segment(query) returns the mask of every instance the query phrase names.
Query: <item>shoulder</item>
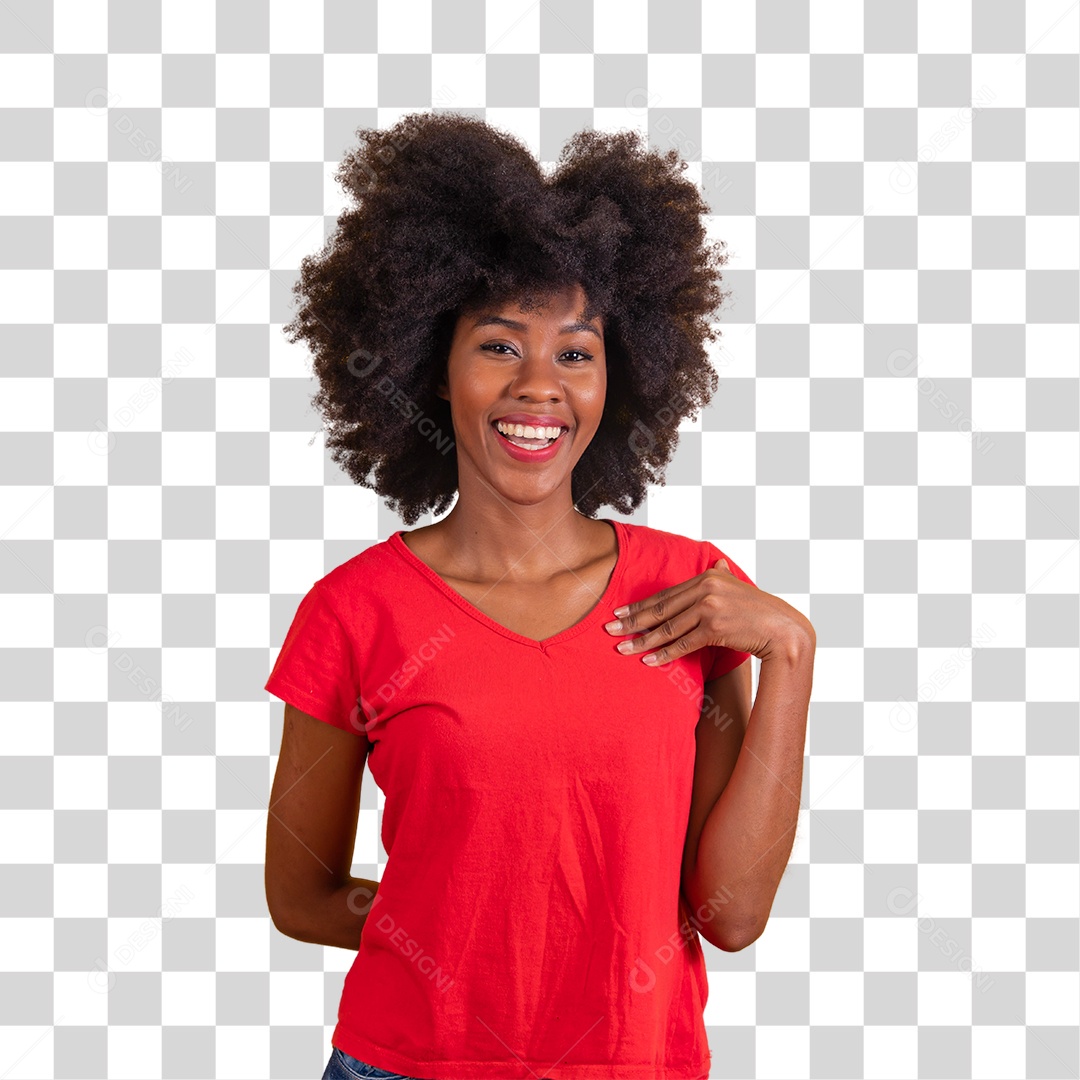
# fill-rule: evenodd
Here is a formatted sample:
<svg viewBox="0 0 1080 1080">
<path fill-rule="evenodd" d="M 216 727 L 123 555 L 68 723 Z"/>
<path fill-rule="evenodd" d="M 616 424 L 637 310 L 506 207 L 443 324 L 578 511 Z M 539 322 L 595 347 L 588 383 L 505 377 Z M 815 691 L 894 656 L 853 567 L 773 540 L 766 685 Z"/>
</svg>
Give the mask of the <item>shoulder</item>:
<svg viewBox="0 0 1080 1080">
<path fill-rule="evenodd" d="M 727 551 L 723 550 L 711 541 L 692 538 L 667 530 L 639 524 L 625 523 L 633 542 L 635 563 L 654 564 L 657 569 L 664 568 L 672 575 L 678 575 L 680 581 L 701 574 L 721 558 L 726 559 L 733 573 L 744 580 L 751 581 Z"/>
<path fill-rule="evenodd" d="M 407 568 L 390 539 L 374 543 L 331 570 L 315 582 L 312 589 L 338 611 L 367 607 L 377 604 L 381 598 L 393 595 L 400 587 L 400 579 Z"/>
<path fill-rule="evenodd" d="M 710 557 L 713 546 L 707 541 L 699 540 L 666 530 L 645 525 L 626 523 L 637 555 L 641 557 L 676 563 L 681 567 L 701 564 L 695 573 L 699 573 L 711 564 Z"/>
</svg>

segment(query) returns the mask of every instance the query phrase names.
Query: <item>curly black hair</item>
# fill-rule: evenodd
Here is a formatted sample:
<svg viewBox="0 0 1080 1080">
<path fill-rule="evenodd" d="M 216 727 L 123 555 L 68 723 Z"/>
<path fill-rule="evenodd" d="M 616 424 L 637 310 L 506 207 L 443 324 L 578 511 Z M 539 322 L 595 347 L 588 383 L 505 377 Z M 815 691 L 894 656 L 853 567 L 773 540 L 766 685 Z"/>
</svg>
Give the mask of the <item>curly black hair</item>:
<svg viewBox="0 0 1080 1080">
<path fill-rule="evenodd" d="M 566 142 L 550 178 L 519 139 L 465 113 L 409 113 L 388 129 L 358 129 L 359 146 L 345 155 L 335 176 L 356 205 L 342 212 L 320 252 L 303 258 L 293 290 L 301 305 L 283 331 L 291 342 L 307 339 L 319 388 L 311 402 L 325 419 L 326 443 L 333 458 L 355 482 L 375 490 L 409 526 L 427 511 L 438 515 L 450 507 L 459 482 L 449 402 L 435 392 L 446 375 L 450 342 L 460 315 L 517 301 L 525 312 L 539 308 L 554 293 L 580 284 L 587 300 L 586 320 L 603 316 L 608 385 L 601 424 L 572 473 L 572 498 L 576 510 L 591 518 L 602 505 L 628 515 L 643 501 L 649 484 L 662 483 L 682 418 L 698 414 L 719 385 L 705 347 L 721 335 L 710 322 L 729 292 L 722 289 L 719 268 L 728 260 L 724 241 L 708 242 L 701 216 L 710 211 L 676 151 L 653 150 L 638 132 L 581 130 Z"/>
</svg>

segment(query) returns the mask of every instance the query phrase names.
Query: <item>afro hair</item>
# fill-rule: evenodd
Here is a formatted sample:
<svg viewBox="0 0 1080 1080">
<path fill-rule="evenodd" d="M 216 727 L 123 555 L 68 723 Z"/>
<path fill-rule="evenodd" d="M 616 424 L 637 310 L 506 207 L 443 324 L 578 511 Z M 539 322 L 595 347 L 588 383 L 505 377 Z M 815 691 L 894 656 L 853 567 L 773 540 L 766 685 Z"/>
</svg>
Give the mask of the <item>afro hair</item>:
<svg viewBox="0 0 1080 1080">
<path fill-rule="evenodd" d="M 582 130 L 568 139 L 549 178 L 519 139 L 465 113 L 409 113 L 388 129 L 358 129 L 359 145 L 345 155 L 335 176 L 355 204 L 343 212 L 319 253 L 304 257 L 292 289 L 300 304 L 284 331 L 290 341 L 307 340 L 319 389 L 311 402 L 323 417 L 330 455 L 356 483 L 375 490 L 409 526 L 425 513 L 441 514 L 451 506 L 459 483 L 449 402 L 435 392 L 445 378 L 450 343 L 460 314 L 516 301 L 525 312 L 537 308 L 553 293 L 580 284 L 587 301 L 586 320 L 603 316 L 608 388 L 601 423 L 572 473 L 572 500 L 577 511 L 591 518 L 604 505 L 628 515 L 644 500 L 648 485 L 662 482 L 683 419 L 704 409 L 719 384 L 705 346 L 720 337 L 711 320 L 729 293 L 721 289 L 720 267 L 728 260 L 723 241 L 707 242 L 702 216 L 710 211 L 676 151 L 651 150 L 640 133 Z"/>
</svg>

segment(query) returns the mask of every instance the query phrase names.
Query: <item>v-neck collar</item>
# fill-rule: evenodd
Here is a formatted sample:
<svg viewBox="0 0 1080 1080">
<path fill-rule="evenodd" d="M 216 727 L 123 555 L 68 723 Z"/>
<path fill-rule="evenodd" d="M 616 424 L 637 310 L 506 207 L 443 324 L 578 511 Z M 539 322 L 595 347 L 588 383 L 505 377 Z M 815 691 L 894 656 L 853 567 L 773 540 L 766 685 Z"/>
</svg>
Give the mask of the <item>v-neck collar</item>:
<svg viewBox="0 0 1080 1080">
<path fill-rule="evenodd" d="M 402 537 L 405 530 L 396 530 L 389 539 L 390 546 L 429 581 L 465 612 L 492 630 L 510 639 L 542 650 L 575 636 L 602 620 L 606 622 L 612 618 L 611 603 L 623 574 L 628 556 L 629 530 L 624 522 L 607 518 L 599 518 L 613 526 L 616 536 L 618 552 L 616 562 L 605 588 L 596 605 L 576 623 L 554 635 L 544 639 L 534 639 L 518 633 L 499 623 L 468 601 L 407 546 Z"/>
</svg>

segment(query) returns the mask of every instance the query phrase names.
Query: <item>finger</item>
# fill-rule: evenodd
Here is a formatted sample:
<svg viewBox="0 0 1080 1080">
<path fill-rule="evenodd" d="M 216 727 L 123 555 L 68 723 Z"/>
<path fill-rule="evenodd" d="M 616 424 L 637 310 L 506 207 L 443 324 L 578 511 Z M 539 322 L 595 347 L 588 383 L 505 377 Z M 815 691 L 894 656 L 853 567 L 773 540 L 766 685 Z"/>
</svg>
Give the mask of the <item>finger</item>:
<svg viewBox="0 0 1080 1080">
<path fill-rule="evenodd" d="M 654 628 L 648 630 L 637 637 L 620 642 L 616 649 L 624 655 L 636 656 L 665 648 L 669 657 L 686 653 L 685 645 L 676 648 L 676 643 L 697 629 L 700 621 L 698 616 L 691 606 L 669 616 Z"/>
<path fill-rule="evenodd" d="M 633 633 L 652 627 L 664 619 L 690 605 L 686 603 L 674 605 L 674 601 L 683 594 L 691 590 L 705 576 L 704 574 L 661 590 L 643 599 L 615 609 L 617 626 L 610 622 L 604 627 L 615 633 Z"/>
<path fill-rule="evenodd" d="M 652 651 L 646 650 L 639 659 L 650 666 L 661 667 L 672 661 L 684 657 L 709 644 L 708 638 L 703 630 L 695 629 Z"/>
</svg>

